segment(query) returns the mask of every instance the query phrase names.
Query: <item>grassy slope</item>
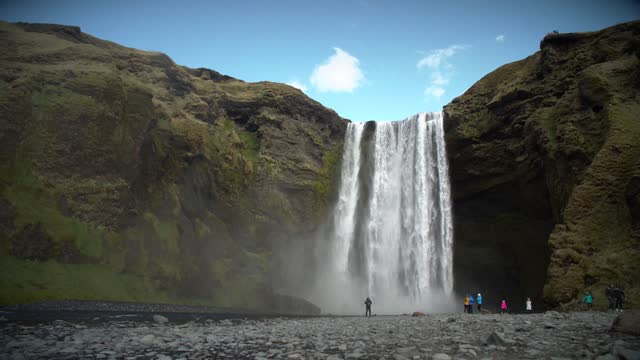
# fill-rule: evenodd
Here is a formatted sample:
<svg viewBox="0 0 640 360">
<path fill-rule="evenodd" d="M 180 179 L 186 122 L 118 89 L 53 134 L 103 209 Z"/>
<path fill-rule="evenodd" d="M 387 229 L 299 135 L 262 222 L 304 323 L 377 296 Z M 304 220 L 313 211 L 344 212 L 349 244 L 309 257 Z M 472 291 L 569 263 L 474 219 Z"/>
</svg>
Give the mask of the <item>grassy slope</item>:
<svg viewBox="0 0 640 360">
<path fill-rule="evenodd" d="M 5 50 L 0 58 L 0 135 L 3 141 L 0 162 L 0 254 L 2 265 L 0 280 L 0 303 L 69 298 L 191 303 L 243 307 L 268 307 L 270 293 L 271 243 L 274 237 L 316 223 L 330 194 L 337 160 L 342 119 L 289 86 L 270 83 L 249 84 L 232 79 L 218 82 L 178 66 L 163 54 L 129 49 L 82 34 L 69 27 L 0 24 L 0 44 Z M 309 190 L 293 197 L 275 184 Z M 305 135 L 289 149 L 277 139 Z M 280 233 L 272 230 L 282 224 L 288 224 Z"/>
</svg>

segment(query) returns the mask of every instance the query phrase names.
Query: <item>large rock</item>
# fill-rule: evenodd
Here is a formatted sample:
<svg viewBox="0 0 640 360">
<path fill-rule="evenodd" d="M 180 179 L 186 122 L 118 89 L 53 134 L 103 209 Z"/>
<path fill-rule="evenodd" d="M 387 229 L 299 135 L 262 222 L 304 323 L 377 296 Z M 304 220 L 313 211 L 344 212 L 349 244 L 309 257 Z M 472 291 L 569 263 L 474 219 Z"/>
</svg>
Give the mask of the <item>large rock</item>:
<svg viewBox="0 0 640 360">
<path fill-rule="evenodd" d="M 619 314 L 614 321 L 612 327 L 610 331 L 630 334 L 640 336 L 640 310 L 632 310 L 630 311 L 625 311 Z"/>
<path fill-rule="evenodd" d="M 502 66 L 483 78 L 445 107 L 445 124 L 454 206 L 456 283 L 460 290 L 481 289 L 488 307 L 505 297 L 510 302 L 530 297 L 534 303 L 556 305 L 577 302 L 579 296 L 589 289 L 595 296 L 595 306 L 605 306 L 604 287 L 610 283 L 625 285 L 631 302 L 637 305 L 639 292 L 637 277 L 640 254 L 639 198 L 640 190 L 640 125 L 635 116 L 640 110 L 640 66 L 639 53 L 640 23 L 636 21 L 589 33 L 549 35 L 543 39 L 538 52 L 522 60 Z"/>
</svg>

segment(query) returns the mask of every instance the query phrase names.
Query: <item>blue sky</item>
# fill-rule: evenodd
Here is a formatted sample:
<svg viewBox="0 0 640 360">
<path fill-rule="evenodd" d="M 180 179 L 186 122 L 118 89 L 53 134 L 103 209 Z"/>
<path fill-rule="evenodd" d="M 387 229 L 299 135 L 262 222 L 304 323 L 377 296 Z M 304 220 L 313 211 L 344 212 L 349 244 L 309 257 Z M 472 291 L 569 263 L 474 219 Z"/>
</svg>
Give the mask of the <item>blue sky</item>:
<svg viewBox="0 0 640 360">
<path fill-rule="evenodd" d="M 640 0 L 575 0 L 501 1 L 479 0 L 456 1 L 346 0 L 313 1 L 297 0 L 146 1 L 142 0 L 112 1 L 21 1 L 2 0 L 0 4 L 0 20 L 40 22 L 79 25 L 84 32 L 131 47 L 165 52 L 179 64 L 191 67 L 206 67 L 246 81 L 265 80 L 295 84 L 305 89 L 306 94 L 345 117 L 356 121 L 401 119 L 421 111 L 437 111 L 486 74 L 503 64 L 523 58 L 537 51 L 542 37 L 553 29 L 563 32 L 596 30 L 622 22 L 640 19 Z"/>
</svg>

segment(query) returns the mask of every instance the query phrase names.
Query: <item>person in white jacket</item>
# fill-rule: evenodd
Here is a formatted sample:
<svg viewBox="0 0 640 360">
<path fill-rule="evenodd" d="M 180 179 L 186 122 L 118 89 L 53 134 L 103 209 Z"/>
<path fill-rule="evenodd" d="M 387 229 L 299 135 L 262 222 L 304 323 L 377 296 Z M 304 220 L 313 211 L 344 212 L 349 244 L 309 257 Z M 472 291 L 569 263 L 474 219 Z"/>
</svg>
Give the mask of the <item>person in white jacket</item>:
<svg viewBox="0 0 640 360">
<path fill-rule="evenodd" d="M 532 303 L 530 298 L 527 298 L 526 303 L 526 310 L 527 312 L 531 312 L 532 310 Z"/>
</svg>

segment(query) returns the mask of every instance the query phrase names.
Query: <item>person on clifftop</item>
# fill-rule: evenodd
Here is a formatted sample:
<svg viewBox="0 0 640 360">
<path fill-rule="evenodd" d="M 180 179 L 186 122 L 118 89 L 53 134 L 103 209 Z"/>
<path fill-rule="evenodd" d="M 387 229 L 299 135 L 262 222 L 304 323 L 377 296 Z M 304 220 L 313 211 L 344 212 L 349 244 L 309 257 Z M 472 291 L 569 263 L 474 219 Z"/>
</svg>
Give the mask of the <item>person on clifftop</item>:
<svg viewBox="0 0 640 360">
<path fill-rule="evenodd" d="M 482 296 L 480 292 L 479 294 L 478 292 L 476 300 L 478 313 L 481 313 L 482 300 Z"/>
<path fill-rule="evenodd" d="M 469 295 L 469 300 L 468 313 L 471 314 L 473 313 L 474 299 L 473 295 Z"/>
<path fill-rule="evenodd" d="M 582 301 L 586 304 L 588 310 L 590 311 L 592 307 L 593 298 L 589 291 L 587 291 L 584 296 Z"/>
<path fill-rule="evenodd" d="M 370 298 L 368 297 L 367 297 L 364 303 L 366 307 L 365 316 L 371 316 L 371 308 L 372 302 Z"/>
</svg>

